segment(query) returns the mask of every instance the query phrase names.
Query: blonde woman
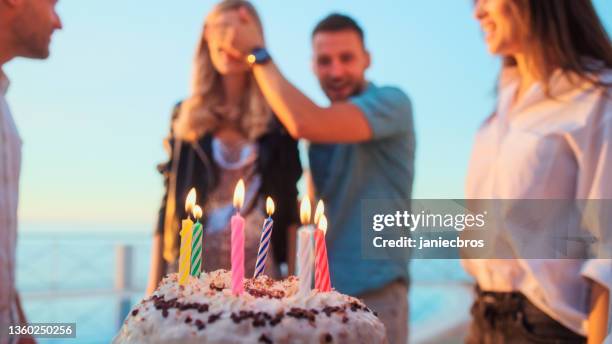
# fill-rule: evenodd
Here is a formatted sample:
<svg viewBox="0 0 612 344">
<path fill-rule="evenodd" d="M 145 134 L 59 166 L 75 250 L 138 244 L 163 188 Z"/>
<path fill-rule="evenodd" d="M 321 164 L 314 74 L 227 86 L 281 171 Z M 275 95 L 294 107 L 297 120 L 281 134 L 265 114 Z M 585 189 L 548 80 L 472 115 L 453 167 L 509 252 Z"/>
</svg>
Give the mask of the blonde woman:
<svg viewBox="0 0 612 344">
<path fill-rule="evenodd" d="M 285 260 L 286 254 L 287 233 L 291 225 L 298 222 L 297 205 L 297 181 L 301 175 L 301 167 L 296 143 L 272 114 L 251 74 L 246 60 L 232 58 L 222 47 L 224 42 L 231 38 L 229 28 L 239 21 L 238 8 L 246 8 L 258 22 L 258 29 L 262 30 L 256 11 L 249 2 L 242 0 L 225 0 L 216 5 L 206 18 L 194 61 L 191 96 L 175 107 L 167 145 L 171 159 L 159 168 L 165 179 L 166 192 L 159 213 L 157 229 L 154 236 L 148 292 L 153 291 L 163 275 L 177 270 L 180 219 L 186 218 L 184 206 L 186 196 L 191 187 L 195 187 L 198 195 L 197 203 L 204 209 L 204 229 L 203 269 L 207 271 L 221 268 L 230 269 L 230 218 L 233 214 L 232 197 L 234 187 L 239 179 L 244 178 L 246 185 L 246 196 L 242 213 L 246 220 L 246 274 L 252 276 L 265 212 L 265 196 L 271 196 L 276 204 L 271 252 L 266 265 L 266 275 L 278 276 L 278 263 Z"/>
<path fill-rule="evenodd" d="M 483 31 L 489 52 L 505 58 L 498 88 L 498 99 L 495 113 L 484 122 L 477 134 L 467 177 L 466 198 L 475 199 L 539 200 L 554 207 L 554 200 L 602 202 L 612 196 L 612 44 L 590 0 L 476 0 L 474 13 Z M 473 321 L 466 343 L 602 343 L 606 333 L 610 289 L 612 285 L 612 259 L 527 259 L 519 253 L 523 247 L 512 246 L 512 259 L 481 259 L 465 260 L 464 265 L 477 282 L 477 297 L 472 308 Z M 600 232 L 591 221 L 589 230 L 595 235 L 603 250 L 610 252 L 610 223 L 602 220 Z M 531 231 L 533 227 L 522 227 L 513 222 L 509 212 L 500 224 L 507 238 L 522 230 Z M 516 209 L 522 208 L 515 201 Z"/>
</svg>

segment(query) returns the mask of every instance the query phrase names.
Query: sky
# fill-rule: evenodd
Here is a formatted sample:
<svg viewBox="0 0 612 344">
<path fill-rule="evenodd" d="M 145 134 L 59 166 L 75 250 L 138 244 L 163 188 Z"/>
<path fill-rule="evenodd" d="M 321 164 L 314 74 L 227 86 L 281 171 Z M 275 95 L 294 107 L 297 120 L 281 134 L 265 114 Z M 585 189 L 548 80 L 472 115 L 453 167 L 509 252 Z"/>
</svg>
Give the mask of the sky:
<svg viewBox="0 0 612 344">
<path fill-rule="evenodd" d="M 187 95 L 192 59 L 205 16 L 214 1 L 192 0 L 184 1 L 146 0 L 63 1 L 57 6 L 65 28 L 54 35 L 50 59 L 43 61 L 16 59 L 3 67 L 11 82 L 8 99 L 24 143 L 19 216 L 21 223 L 31 230 L 78 228 L 80 224 L 123 226 L 132 230 L 152 231 L 163 192 L 162 179 L 154 167 L 167 158 L 161 142 L 168 132 L 170 111 L 174 104 Z M 352 15 L 366 30 L 366 44 L 374 59 L 367 78 L 379 85 L 394 85 L 403 89 L 412 99 L 417 139 L 417 150 L 414 198 L 461 198 L 473 137 L 479 125 L 493 108 L 493 89 L 499 61 L 488 55 L 478 25 L 472 18 L 472 0 L 377 0 L 317 0 L 294 2 L 275 0 L 254 0 L 263 21 L 269 51 L 287 78 L 322 106 L 327 103 L 310 68 L 310 32 L 317 21 L 332 11 Z M 608 31 L 612 33 L 612 1 L 594 0 L 595 5 Z"/>
</svg>

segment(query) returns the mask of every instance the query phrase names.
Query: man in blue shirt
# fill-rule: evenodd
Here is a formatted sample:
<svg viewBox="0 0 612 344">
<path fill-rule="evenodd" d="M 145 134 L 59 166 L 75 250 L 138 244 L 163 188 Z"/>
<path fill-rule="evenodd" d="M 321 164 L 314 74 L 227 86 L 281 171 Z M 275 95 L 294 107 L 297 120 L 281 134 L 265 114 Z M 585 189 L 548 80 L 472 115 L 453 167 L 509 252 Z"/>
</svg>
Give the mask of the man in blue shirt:
<svg viewBox="0 0 612 344">
<path fill-rule="evenodd" d="M 365 80 L 365 72 L 370 64 L 370 56 L 365 47 L 363 31 L 354 20 L 344 15 L 332 14 L 321 21 L 314 29 L 312 39 L 314 53 L 313 68 L 323 90 L 331 102 L 329 106 L 320 107 L 285 79 L 265 49 L 262 35 L 247 12 L 240 9 L 237 14 L 240 24 L 228 32 L 228 43 L 223 49 L 234 58 L 246 58 L 263 93 L 275 114 L 293 137 L 307 139 L 312 143 L 309 150 L 310 165 L 317 196 L 325 200 L 330 228 L 327 237 L 332 285 L 338 290 L 361 298 L 376 311 L 387 328 L 389 343 L 406 343 L 408 319 L 408 260 L 369 260 L 362 257 L 361 230 L 370 230 L 361 226 L 361 201 L 369 199 L 393 200 L 398 208 L 409 210 L 412 184 L 415 141 L 410 100 L 400 89 L 392 87 L 379 87 Z"/>
</svg>

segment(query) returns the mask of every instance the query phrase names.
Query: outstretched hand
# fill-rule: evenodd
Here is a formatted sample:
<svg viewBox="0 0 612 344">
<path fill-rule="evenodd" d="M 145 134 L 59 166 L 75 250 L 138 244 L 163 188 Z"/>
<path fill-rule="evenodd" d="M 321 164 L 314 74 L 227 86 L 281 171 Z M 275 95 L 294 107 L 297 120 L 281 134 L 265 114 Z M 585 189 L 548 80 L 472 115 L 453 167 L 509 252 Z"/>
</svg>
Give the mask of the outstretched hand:
<svg viewBox="0 0 612 344">
<path fill-rule="evenodd" d="M 253 16 L 245 7 L 238 8 L 238 11 L 240 20 L 238 24 L 231 27 L 223 43 L 223 47 L 226 52 L 236 58 L 245 58 L 253 49 L 257 48 L 264 47 L 264 42 L 262 30 Z"/>
</svg>

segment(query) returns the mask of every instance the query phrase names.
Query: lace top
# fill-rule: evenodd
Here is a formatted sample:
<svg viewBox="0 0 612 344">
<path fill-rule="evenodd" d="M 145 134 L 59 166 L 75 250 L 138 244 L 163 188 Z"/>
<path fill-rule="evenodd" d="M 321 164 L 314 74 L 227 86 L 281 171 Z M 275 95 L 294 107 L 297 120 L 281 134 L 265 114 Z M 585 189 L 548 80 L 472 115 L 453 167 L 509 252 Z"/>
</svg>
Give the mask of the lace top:
<svg viewBox="0 0 612 344">
<path fill-rule="evenodd" d="M 245 219 L 245 274 L 247 278 L 253 275 L 263 222 L 266 216 L 262 211 L 264 198 L 256 196 L 261 184 L 261 176 L 256 172 L 257 149 L 256 144 L 246 141 L 229 145 L 214 137 L 212 144 L 213 159 L 219 168 L 219 183 L 215 190 L 211 192 L 205 210 L 205 222 L 203 242 L 203 267 L 205 271 L 212 271 L 218 269 L 231 269 L 231 239 L 230 219 L 235 213 L 232 203 L 234 188 L 240 178 L 244 179 L 246 191 L 242 215 Z M 279 274 L 270 248 L 265 273 L 275 279 Z M 245 212 L 252 209 L 249 213 Z"/>
</svg>

